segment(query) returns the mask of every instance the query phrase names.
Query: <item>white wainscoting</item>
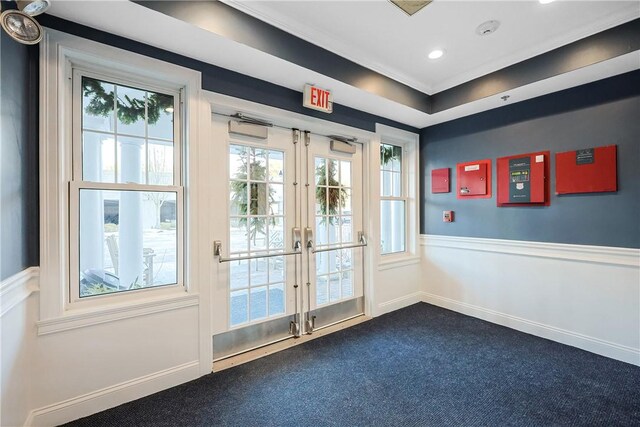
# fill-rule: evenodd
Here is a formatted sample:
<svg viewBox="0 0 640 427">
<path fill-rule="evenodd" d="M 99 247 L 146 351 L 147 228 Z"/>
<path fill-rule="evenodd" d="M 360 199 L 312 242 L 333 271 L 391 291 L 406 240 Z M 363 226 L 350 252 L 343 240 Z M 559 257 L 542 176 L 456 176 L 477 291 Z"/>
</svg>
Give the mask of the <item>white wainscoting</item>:
<svg viewBox="0 0 640 427">
<path fill-rule="evenodd" d="M 0 426 L 18 426 L 23 424 L 32 408 L 32 364 L 34 355 L 35 341 L 34 324 L 37 311 L 38 280 L 39 272 L 38 267 L 30 267 L 0 282 L 0 395 Z"/>
<path fill-rule="evenodd" d="M 127 381 L 53 404 L 31 411 L 24 426 L 50 426 L 57 425 L 95 413 L 97 409 L 102 410 L 114 407 L 188 381 L 198 377 L 199 371 L 199 360 L 184 364 Z"/>
<path fill-rule="evenodd" d="M 162 301 L 140 306 L 134 313 L 117 311 L 98 322 L 94 319 L 74 318 L 70 325 L 40 324 L 40 328 L 55 327 L 38 335 L 39 269 L 33 266 L 5 280 L 0 285 L 0 334 L 2 353 L 0 360 L 0 426 L 44 426 L 61 424 L 145 396 L 199 377 L 202 373 L 198 337 L 198 295 L 189 295 L 170 302 Z"/>
<path fill-rule="evenodd" d="M 32 383 L 30 414 L 26 425 L 55 425 L 74 420 L 188 381 L 200 377 L 199 354 L 198 305 L 175 306 L 171 310 L 151 311 L 131 317 L 111 319 L 107 321 L 38 336 L 34 318 L 29 332 L 35 336 L 30 374 Z"/>
<path fill-rule="evenodd" d="M 369 277 L 371 281 L 367 296 L 370 300 L 373 306 L 370 315 L 373 317 L 382 315 L 422 301 L 420 273 L 421 273 L 421 265 L 419 257 L 414 258 L 405 259 L 400 262 L 390 263 L 376 266 L 372 273 Z"/>
<path fill-rule="evenodd" d="M 20 304 L 30 296 L 34 292 L 38 291 L 39 267 L 30 267 L 4 280 L 0 284 L 0 317 L 2 317 L 18 304 Z"/>
<path fill-rule="evenodd" d="M 416 292 L 411 294 L 378 304 L 377 308 L 376 315 L 377 316 L 392 312 L 403 308 L 416 303 L 424 301 L 424 292 Z"/>
<path fill-rule="evenodd" d="M 422 289 L 423 301 L 535 335 L 640 366 L 640 250 L 634 249 L 503 240 L 430 235 L 422 235 L 421 239 L 422 253 Z"/>
<path fill-rule="evenodd" d="M 199 294 L 185 294 L 183 295 L 146 300 L 132 304 L 96 309 L 79 313 L 67 315 L 52 319 L 37 322 L 38 331 L 38 335 L 43 335 L 71 330 L 121 320 L 158 313 L 175 310 L 187 307 L 197 306 L 199 303 Z"/>
</svg>

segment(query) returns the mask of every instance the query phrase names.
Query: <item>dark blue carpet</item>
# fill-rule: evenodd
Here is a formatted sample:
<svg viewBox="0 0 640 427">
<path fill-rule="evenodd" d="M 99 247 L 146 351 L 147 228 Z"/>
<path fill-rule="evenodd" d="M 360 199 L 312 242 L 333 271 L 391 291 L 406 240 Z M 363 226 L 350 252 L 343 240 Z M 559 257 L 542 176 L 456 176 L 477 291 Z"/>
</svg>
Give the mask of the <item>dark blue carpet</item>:
<svg viewBox="0 0 640 427">
<path fill-rule="evenodd" d="M 582 425 L 587 426 L 640 425 L 640 368 L 433 306 L 420 303 L 350 328 L 258 360 L 214 374 L 68 424 L 72 426 L 491 426 L 523 426 Z"/>
</svg>

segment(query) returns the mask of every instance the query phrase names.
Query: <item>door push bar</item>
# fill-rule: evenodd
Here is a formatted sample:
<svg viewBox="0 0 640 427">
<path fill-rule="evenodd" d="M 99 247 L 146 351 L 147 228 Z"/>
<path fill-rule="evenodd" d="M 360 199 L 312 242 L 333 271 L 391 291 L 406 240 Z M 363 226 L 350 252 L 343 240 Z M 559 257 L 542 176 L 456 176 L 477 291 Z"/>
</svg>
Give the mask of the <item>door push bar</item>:
<svg viewBox="0 0 640 427">
<path fill-rule="evenodd" d="M 313 231 L 309 228 L 305 228 L 306 240 L 306 248 L 311 250 L 311 253 L 318 253 L 331 251 L 336 250 L 356 248 L 361 247 L 365 247 L 368 243 L 363 231 L 358 232 L 358 243 L 335 246 L 317 249 L 314 248 L 313 237 Z"/>
<path fill-rule="evenodd" d="M 294 255 L 298 255 L 302 253 L 302 247 L 301 232 L 299 228 L 293 228 L 293 251 L 254 255 L 235 257 L 230 257 L 226 258 L 222 256 L 222 242 L 219 240 L 214 241 L 213 246 L 213 253 L 214 257 L 219 257 L 219 263 L 227 262 L 247 260 L 265 258 Z"/>
</svg>

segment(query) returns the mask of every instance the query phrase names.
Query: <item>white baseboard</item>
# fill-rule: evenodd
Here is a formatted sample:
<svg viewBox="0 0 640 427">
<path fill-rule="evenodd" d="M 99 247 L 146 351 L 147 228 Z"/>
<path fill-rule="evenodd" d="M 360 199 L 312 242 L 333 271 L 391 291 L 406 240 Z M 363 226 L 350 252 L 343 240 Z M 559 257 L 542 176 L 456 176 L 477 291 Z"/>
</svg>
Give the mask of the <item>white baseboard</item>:
<svg viewBox="0 0 640 427">
<path fill-rule="evenodd" d="M 375 316 L 379 316 L 408 306 L 419 302 L 423 301 L 423 297 L 422 292 L 417 292 L 407 295 L 385 302 L 378 304 L 376 310 Z"/>
<path fill-rule="evenodd" d="M 31 411 L 25 423 L 25 427 L 36 426 L 50 426 L 57 425 L 84 417 L 163 390 L 200 377 L 200 370 L 199 361 L 196 360 L 115 385 L 69 399 Z"/>
<path fill-rule="evenodd" d="M 422 301 L 434 305 L 514 329 L 530 334 L 572 346 L 604 356 L 640 366 L 640 349 L 624 346 L 596 338 L 507 314 L 444 297 L 425 292 L 421 292 Z"/>
</svg>

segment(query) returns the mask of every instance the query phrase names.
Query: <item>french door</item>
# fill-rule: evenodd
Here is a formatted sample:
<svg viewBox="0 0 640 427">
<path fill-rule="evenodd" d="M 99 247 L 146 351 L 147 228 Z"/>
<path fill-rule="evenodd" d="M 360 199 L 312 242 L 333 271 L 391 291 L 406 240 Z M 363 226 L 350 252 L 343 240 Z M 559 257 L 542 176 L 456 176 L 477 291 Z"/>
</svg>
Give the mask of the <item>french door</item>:
<svg viewBox="0 0 640 427">
<path fill-rule="evenodd" d="M 226 228 L 213 247 L 218 262 L 213 292 L 213 345 L 214 359 L 219 359 L 273 342 L 312 333 L 320 328 L 364 313 L 363 260 L 366 239 L 363 232 L 362 165 L 362 148 L 360 144 L 349 144 L 308 132 L 236 121 L 214 115 L 213 123 L 215 144 L 225 144 L 228 168 L 224 173 L 215 173 L 216 177 L 225 176 L 216 185 L 225 185 L 227 197 L 215 204 L 226 213 Z"/>
</svg>

